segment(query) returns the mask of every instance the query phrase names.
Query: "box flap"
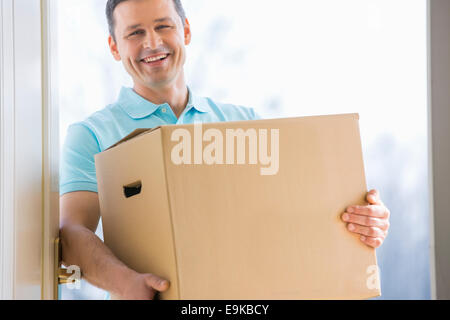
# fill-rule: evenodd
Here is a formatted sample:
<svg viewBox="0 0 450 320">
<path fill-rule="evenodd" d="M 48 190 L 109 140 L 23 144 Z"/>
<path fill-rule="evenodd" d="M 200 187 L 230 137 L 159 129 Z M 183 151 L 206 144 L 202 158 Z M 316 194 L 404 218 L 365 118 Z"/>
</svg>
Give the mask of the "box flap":
<svg viewBox="0 0 450 320">
<path fill-rule="evenodd" d="M 137 129 L 121 140 L 105 150 L 106 151 L 135 138 L 144 134 L 150 133 L 157 130 L 161 129 L 164 127 L 173 127 L 178 125 L 167 125 L 163 126 L 159 126 L 152 129 L 148 129 L 140 128 L 142 129 Z M 319 118 L 332 117 L 334 118 L 339 117 L 352 117 L 356 120 L 360 120 L 359 114 L 356 113 L 352 114 L 341 114 L 333 115 L 315 116 L 303 117 L 303 119 Z M 246 123 L 249 121 L 231 121 L 229 122 L 223 122 L 229 125 L 233 125 L 239 123 Z M 256 122 L 263 122 L 261 121 L 270 122 L 276 119 L 262 119 L 260 120 L 253 120 Z M 298 118 L 281 118 L 277 120 L 300 119 Z M 183 126 L 188 126 L 191 124 L 186 124 Z"/>
<path fill-rule="evenodd" d="M 144 134 L 150 133 L 157 130 L 161 128 L 162 127 L 155 127 L 157 128 L 149 129 L 137 129 L 121 140 L 104 151 L 109 150 L 123 143 L 133 139 Z"/>
</svg>

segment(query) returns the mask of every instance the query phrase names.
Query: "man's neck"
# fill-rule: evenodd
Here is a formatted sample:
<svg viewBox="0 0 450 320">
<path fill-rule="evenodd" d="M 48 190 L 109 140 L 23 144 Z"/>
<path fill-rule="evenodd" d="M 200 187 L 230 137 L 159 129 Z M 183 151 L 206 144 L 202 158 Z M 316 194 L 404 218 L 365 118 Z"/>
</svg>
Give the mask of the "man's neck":
<svg viewBox="0 0 450 320">
<path fill-rule="evenodd" d="M 185 109 L 188 103 L 189 95 L 186 83 L 183 81 L 179 84 L 155 89 L 134 84 L 134 91 L 142 97 L 151 102 L 157 105 L 168 103 L 177 117 L 178 119 Z"/>
</svg>

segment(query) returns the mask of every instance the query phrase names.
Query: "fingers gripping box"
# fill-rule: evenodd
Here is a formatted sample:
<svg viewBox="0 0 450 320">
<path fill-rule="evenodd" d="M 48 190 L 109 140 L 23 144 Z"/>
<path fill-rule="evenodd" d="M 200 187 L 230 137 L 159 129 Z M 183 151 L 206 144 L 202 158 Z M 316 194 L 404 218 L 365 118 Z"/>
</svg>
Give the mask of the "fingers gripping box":
<svg viewBox="0 0 450 320">
<path fill-rule="evenodd" d="M 161 295 L 161 299 L 206 300 L 337 299 L 363 299 L 381 295 L 375 250 L 362 243 L 357 235 L 349 233 L 340 218 L 348 205 L 365 204 L 366 187 L 358 115 L 343 115 L 255 121 L 167 126 L 149 130 L 138 130 L 111 148 L 96 156 L 96 166 L 105 243 L 121 261 L 140 273 L 152 273 L 170 280 L 170 289 Z"/>
</svg>

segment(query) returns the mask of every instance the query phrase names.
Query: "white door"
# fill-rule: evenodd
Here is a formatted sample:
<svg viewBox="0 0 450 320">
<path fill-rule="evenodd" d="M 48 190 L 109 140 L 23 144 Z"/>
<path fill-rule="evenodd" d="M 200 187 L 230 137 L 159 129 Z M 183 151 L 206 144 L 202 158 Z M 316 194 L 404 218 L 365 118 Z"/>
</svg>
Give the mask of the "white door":
<svg viewBox="0 0 450 320">
<path fill-rule="evenodd" d="M 0 5 L 1 26 L 0 38 L 0 180 L 0 299 L 54 299 L 57 295 L 55 280 L 54 242 L 58 235 L 58 115 L 56 111 L 55 95 L 49 89 L 54 80 L 50 55 L 51 35 L 48 31 L 52 28 L 47 24 L 54 0 L 1 0 Z"/>
</svg>

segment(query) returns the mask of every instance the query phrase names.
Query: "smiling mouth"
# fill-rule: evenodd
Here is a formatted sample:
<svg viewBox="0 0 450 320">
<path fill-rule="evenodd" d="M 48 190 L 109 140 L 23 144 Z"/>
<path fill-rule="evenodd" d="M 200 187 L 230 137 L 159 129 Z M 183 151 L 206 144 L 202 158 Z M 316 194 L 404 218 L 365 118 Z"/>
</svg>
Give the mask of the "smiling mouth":
<svg viewBox="0 0 450 320">
<path fill-rule="evenodd" d="M 166 60 L 170 55 L 171 54 L 162 54 L 157 56 L 145 58 L 140 61 L 147 64 L 155 64 L 162 61 Z"/>
</svg>

